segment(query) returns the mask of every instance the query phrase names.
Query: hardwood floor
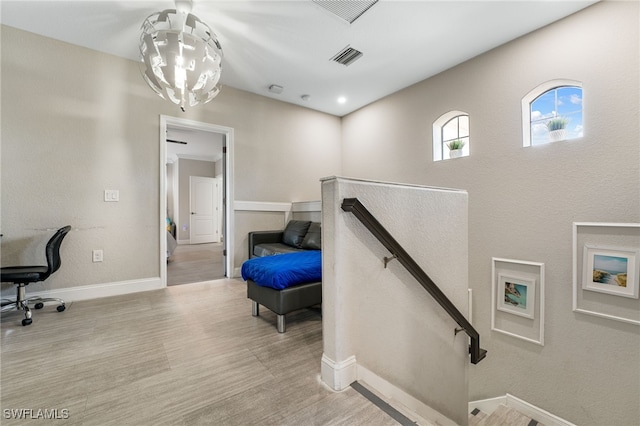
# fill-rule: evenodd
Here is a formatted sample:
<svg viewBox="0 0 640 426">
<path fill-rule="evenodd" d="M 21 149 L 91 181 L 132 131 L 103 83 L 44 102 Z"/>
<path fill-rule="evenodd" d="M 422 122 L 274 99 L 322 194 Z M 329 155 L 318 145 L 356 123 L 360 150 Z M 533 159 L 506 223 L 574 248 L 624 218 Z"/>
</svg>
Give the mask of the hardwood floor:
<svg viewBox="0 0 640 426">
<path fill-rule="evenodd" d="M 38 423 L 38 420 L 15 420 L 15 410 L 30 409 L 32 418 L 41 410 L 57 410 L 56 414 L 69 419 L 47 420 L 47 424 L 84 425 L 394 425 L 395 421 L 352 388 L 338 393 L 330 391 L 319 379 L 322 344 L 321 318 L 317 311 L 303 310 L 287 316 L 287 332 L 281 335 L 275 330 L 276 316 L 263 308 L 260 317 L 251 317 L 251 303 L 246 297 L 246 283 L 237 279 L 222 280 L 169 287 L 165 289 L 129 295 L 68 303 L 66 311 L 59 313 L 50 305 L 34 312 L 32 326 L 20 326 L 22 315 L 18 312 L 3 313 L 1 323 L 1 404 L 3 425 Z"/>
<path fill-rule="evenodd" d="M 214 280 L 224 278 L 224 270 L 223 243 L 212 243 L 208 244 L 178 245 L 169 259 L 167 266 L 167 286 Z"/>
</svg>

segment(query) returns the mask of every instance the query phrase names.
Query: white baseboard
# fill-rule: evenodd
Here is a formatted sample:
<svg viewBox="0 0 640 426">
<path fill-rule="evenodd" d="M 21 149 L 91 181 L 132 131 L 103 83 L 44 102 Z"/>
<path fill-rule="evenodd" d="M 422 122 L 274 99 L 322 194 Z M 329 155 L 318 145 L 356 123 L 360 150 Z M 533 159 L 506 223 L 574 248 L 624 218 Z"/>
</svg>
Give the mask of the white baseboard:
<svg viewBox="0 0 640 426">
<path fill-rule="evenodd" d="M 380 396 L 395 408 L 407 417 L 421 425 L 429 425 L 456 426 L 455 422 L 445 416 L 381 377 L 361 365 L 357 365 L 357 379 L 365 384 L 367 388 Z"/>
<path fill-rule="evenodd" d="M 469 402 L 469 406 L 468 410 L 470 414 L 474 409 L 477 409 L 488 415 L 492 413 L 501 405 L 506 405 L 506 396 L 507 395 L 503 396 L 481 400 L 473 401 Z"/>
<path fill-rule="evenodd" d="M 469 402 L 469 413 L 476 408 L 489 415 L 501 404 L 514 409 L 546 426 L 576 426 L 576 425 L 553 414 L 543 409 L 533 405 L 521 399 L 507 393 L 506 395 L 499 397 Z"/>
<path fill-rule="evenodd" d="M 121 295 L 164 288 L 159 277 L 151 278 L 90 285 L 67 288 L 31 292 L 30 290 L 26 292 L 26 297 L 46 297 L 59 298 L 65 301 L 66 303 L 74 301 L 87 300 L 105 297 Z M 3 297 L 15 298 L 15 291 L 11 294 L 3 294 Z"/>
<path fill-rule="evenodd" d="M 355 356 L 351 356 L 345 360 L 340 362 L 336 362 L 323 353 L 321 364 L 321 380 L 333 390 L 338 391 L 342 391 L 351 385 L 356 379 L 356 360 Z"/>
<path fill-rule="evenodd" d="M 234 200 L 233 205 L 234 211 L 256 211 L 279 212 L 290 212 L 291 210 L 292 203 L 282 202 L 271 202 L 249 201 Z"/>
</svg>

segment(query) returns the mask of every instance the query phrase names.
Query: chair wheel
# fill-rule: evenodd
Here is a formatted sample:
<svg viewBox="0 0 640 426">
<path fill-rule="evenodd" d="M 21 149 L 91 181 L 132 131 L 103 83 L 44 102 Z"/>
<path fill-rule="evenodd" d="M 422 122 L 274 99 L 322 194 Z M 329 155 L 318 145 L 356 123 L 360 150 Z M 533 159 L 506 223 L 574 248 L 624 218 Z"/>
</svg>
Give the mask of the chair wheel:
<svg viewBox="0 0 640 426">
<path fill-rule="evenodd" d="M 42 309 L 44 306 L 44 304 L 40 302 L 39 302 L 34 305 L 35 309 Z"/>
<path fill-rule="evenodd" d="M 66 309 L 65 305 L 58 305 L 60 306 L 56 306 L 58 307 L 56 308 L 58 312 L 62 312 Z"/>
<path fill-rule="evenodd" d="M 30 318 L 26 318 L 22 320 L 22 325 L 25 326 L 30 325 L 32 323 L 32 319 Z"/>
</svg>

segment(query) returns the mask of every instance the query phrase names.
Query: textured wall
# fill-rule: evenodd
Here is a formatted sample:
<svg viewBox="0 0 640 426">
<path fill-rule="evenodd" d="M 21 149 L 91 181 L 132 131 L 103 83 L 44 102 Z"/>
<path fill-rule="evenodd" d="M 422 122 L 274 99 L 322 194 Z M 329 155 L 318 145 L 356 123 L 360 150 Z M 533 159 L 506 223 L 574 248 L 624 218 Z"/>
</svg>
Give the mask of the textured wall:
<svg viewBox="0 0 640 426">
<path fill-rule="evenodd" d="M 43 245 L 56 227 L 70 223 L 74 228 L 63 245 L 64 264 L 59 272 L 36 289 L 43 290 L 160 277 L 159 231 L 164 225 L 160 220 L 159 180 L 161 167 L 159 141 L 160 115 L 172 116 L 234 128 L 234 187 L 236 200 L 281 201 L 320 199 L 320 177 L 339 173 L 341 169 L 340 138 L 340 118 L 226 87 L 214 101 L 183 113 L 173 105 L 159 98 L 144 82 L 135 62 L 49 39 L 2 25 L 1 56 L 2 163 L 1 167 L 2 239 L 2 263 L 43 262 Z M 119 189 L 120 203 L 104 203 L 103 189 Z M 104 263 L 91 263 L 91 250 L 104 249 Z M 13 289 L 3 285 L 2 290 L 14 293 Z M 235 246 L 242 246 L 246 233 Z"/>
<path fill-rule="evenodd" d="M 467 405 L 468 339 L 464 333 L 454 335 L 457 325 L 398 261 L 391 261 L 385 269 L 383 258 L 392 255 L 358 220 L 353 214 L 342 211 L 341 205 L 344 198 L 356 197 L 433 280 L 447 297 L 466 315 L 467 311 L 467 193 L 460 191 L 440 190 L 414 186 L 394 185 L 338 178 L 323 182 L 323 330 L 324 356 L 339 364 L 354 356 L 359 364 L 458 424 L 467 424 Z"/>
<path fill-rule="evenodd" d="M 343 118 L 344 175 L 461 188 L 469 192 L 469 277 L 474 296 L 473 319 L 482 336 L 482 344 L 489 352 L 487 359 L 470 369 L 470 398 L 474 400 L 499 396 L 508 392 L 580 425 L 636 425 L 640 416 L 640 327 L 572 312 L 572 221 L 619 222 L 640 222 L 640 149 L 639 2 L 603 2 L 395 94 Z M 491 257 L 500 257 L 545 263 L 546 271 L 546 326 L 544 347 L 490 331 Z M 522 149 L 521 98 L 542 82 L 560 78 L 583 81 L 585 137 L 575 140 Z M 454 109 L 470 113 L 471 155 L 467 158 L 432 163 L 431 125 L 441 114 Z"/>
</svg>

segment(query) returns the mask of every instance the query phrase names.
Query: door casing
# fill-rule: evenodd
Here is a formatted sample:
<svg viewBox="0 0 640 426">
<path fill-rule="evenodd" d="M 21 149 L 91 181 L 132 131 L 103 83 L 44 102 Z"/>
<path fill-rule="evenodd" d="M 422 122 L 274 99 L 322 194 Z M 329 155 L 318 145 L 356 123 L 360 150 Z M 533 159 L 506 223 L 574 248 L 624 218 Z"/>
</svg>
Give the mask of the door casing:
<svg viewBox="0 0 640 426">
<path fill-rule="evenodd" d="M 166 233 L 166 213 L 167 209 L 166 200 L 166 134 L 168 126 L 199 130 L 223 134 L 223 170 L 223 205 L 222 209 L 224 216 L 222 237 L 224 246 L 225 260 L 225 277 L 232 278 L 234 271 L 234 243 L 233 232 L 234 228 L 233 203 L 234 198 L 233 183 L 234 139 L 234 128 L 164 115 L 160 115 L 160 132 L 159 143 L 160 147 L 159 188 L 160 198 L 159 225 L 160 251 L 159 255 L 160 261 L 160 278 L 163 286 L 166 286 L 167 278 L 166 252 L 167 248 Z"/>
</svg>

